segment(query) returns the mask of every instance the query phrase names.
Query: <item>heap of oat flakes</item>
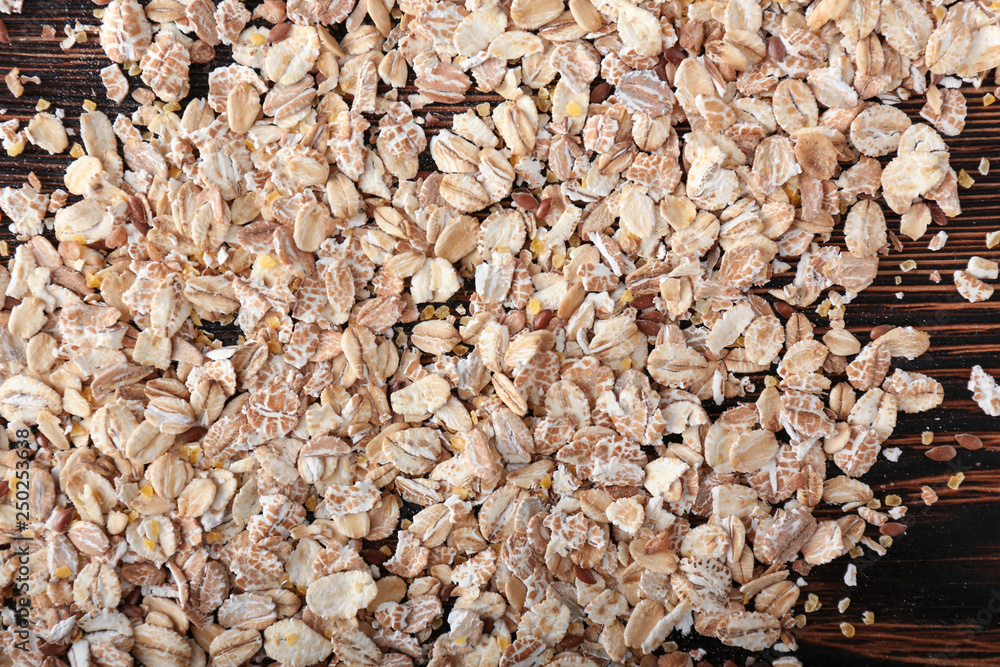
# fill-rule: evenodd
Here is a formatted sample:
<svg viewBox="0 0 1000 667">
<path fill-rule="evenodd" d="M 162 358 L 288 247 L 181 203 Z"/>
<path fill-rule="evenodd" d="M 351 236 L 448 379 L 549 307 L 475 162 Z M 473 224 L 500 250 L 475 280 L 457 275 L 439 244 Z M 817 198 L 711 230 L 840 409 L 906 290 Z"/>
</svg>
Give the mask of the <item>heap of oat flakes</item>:
<svg viewBox="0 0 1000 667">
<path fill-rule="evenodd" d="M 0 638 L 15 665 L 235 666 L 264 657 L 284 665 L 574 667 L 653 663 L 675 633 L 697 632 L 746 649 L 791 648 L 799 575 L 867 543 L 867 523 L 897 535 L 905 505 L 880 512 L 861 476 L 873 465 L 898 416 L 938 406 L 944 391 L 934 379 L 890 366 L 927 350 L 928 335 L 903 327 L 862 342 L 845 328 L 847 303 L 873 280 L 888 238 L 884 207 L 902 215 L 901 233 L 918 239 L 934 217 L 958 215 L 957 181 L 943 136 L 960 132 L 966 111 L 960 81 L 977 82 L 1000 61 L 1000 29 L 991 10 L 969 0 L 948 5 L 899 0 L 631 2 L 627 0 L 466 0 L 268 0 L 252 10 L 238 0 L 113 0 L 99 11 L 108 97 L 141 102 L 131 117 L 84 112 L 62 192 L 42 193 L 37 180 L 0 191 L 0 206 L 22 242 L 0 278 L 8 309 L 3 312 L 0 413 L 9 424 L 27 424 L 39 434 L 31 475 L 31 651 L 15 650 L 9 629 Z M 22 128 L 15 119 L 0 126 L 7 151 L 70 149 L 60 111 L 47 109 Z M 234 62 L 211 71 L 208 98 L 188 100 L 190 63 L 207 62 L 224 43 Z M 204 333 L 203 322 L 236 323 L 243 335 L 229 346 Z M 913 123 L 893 102 L 926 94 L 925 123 Z M 0 537 L 9 542 L 18 532 L 11 504 L 0 507 Z M 420 110 L 429 104 L 459 107 L 445 124 Z M 822 336 L 798 309 L 816 305 L 825 321 Z M 842 505 L 840 518 L 818 520 L 813 509 Z M 0 564 L 0 585 L 10 584 L 17 563 Z M 691 664 L 687 654 L 672 654 L 659 665 Z M 729 406 L 714 421 L 702 403 Z M 824 244 L 842 228 L 847 248 Z M 770 281 L 797 263 L 793 281 Z"/>
</svg>

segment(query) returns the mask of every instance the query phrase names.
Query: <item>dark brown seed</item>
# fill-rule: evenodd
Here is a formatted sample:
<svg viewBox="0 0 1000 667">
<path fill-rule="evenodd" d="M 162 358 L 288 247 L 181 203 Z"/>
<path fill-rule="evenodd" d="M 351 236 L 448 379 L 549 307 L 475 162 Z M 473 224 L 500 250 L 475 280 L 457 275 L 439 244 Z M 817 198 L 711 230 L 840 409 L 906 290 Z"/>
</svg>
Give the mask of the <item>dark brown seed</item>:
<svg viewBox="0 0 1000 667">
<path fill-rule="evenodd" d="M 658 322 L 640 319 L 636 321 L 637 328 L 645 335 L 655 338 L 659 333 L 662 325 Z"/>
<path fill-rule="evenodd" d="M 634 298 L 629 305 L 638 310 L 644 310 L 653 306 L 655 294 L 644 294 Z"/>
<path fill-rule="evenodd" d="M 0 480 L 0 499 L 5 499 L 9 492 L 9 483 L 5 480 Z"/>
<path fill-rule="evenodd" d="M 526 190 L 517 190 L 512 193 L 512 201 L 518 206 L 528 211 L 533 211 L 538 207 L 539 203 L 536 197 Z"/>
<path fill-rule="evenodd" d="M 550 309 L 543 309 L 535 317 L 533 321 L 532 327 L 535 331 L 547 328 L 553 317 L 553 311 Z"/>
<path fill-rule="evenodd" d="M 488 635 L 492 634 L 495 627 L 495 620 L 487 617 L 483 619 L 483 630 L 484 634 Z"/>
<path fill-rule="evenodd" d="M 947 217 L 941 208 L 936 202 L 930 201 L 926 201 L 926 203 L 930 209 L 933 223 L 939 226 L 948 226 L 948 221 Z"/>
<path fill-rule="evenodd" d="M 47 448 L 51 443 L 47 437 L 42 434 L 38 434 L 36 437 L 36 442 L 40 448 Z"/>
<path fill-rule="evenodd" d="M 687 653 L 679 652 L 675 652 L 661 656 L 660 656 L 657 662 L 657 667 L 686 667 L 691 664 L 690 657 Z"/>
<path fill-rule="evenodd" d="M 125 599 L 126 604 L 131 605 L 137 605 L 142 596 L 142 592 L 140 587 L 136 587 L 131 591 Z"/>
<path fill-rule="evenodd" d="M 133 195 L 129 197 L 128 202 L 133 222 L 146 221 L 146 211 L 142 200 L 137 196 Z"/>
<path fill-rule="evenodd" d="M 540 202 L 535 212 L 535 217 L 540 220 L 546 217 L 551 207 L 551 198 L 543 198 Z"/>
<path fill-rule="evenodd" d="M 661 63 L 654 67 L 654 71 L 659 79 L 665 82 L 669 81 L 669 79 L 665 63 Z"/>
<path fill-rule="evenodd" d="M 607 81 L 603 81 L 598 84 L 591 90 L 590 99 L 590 103 L 601 103 L 605 101 L 610 97 L 611 91 L 611 86 Z"/>
<path fill-rule="evenodd" d="M 132 619 L 141 619 L 143 616 L 143 612 L 142 608 L 136 605 L 126 605 L 122 610 L 125 615 Z M 138 588 L 135 590 L 139 590 Z"/>
<path fill-rule="evenodd" d="M 54 511 L 54 517 L 52 523 L 53 530 L 58 533 L 64 533 L 72 522 L 76 510 L 72 507 L 66 508 L 59 508 Z"/>
<path fill-rule="evenodd" d="M 389 559 L 381 550 L 372 548 L 373 549 L 365 549 L 360 551 L 360 555 L 368 564 L 381 565 Z"/>
<path fill-rule="evenodd" d="M 189 444 L 198 441 L 207 433 L 207 429 L 204 427 L 197 426 L 189 429 L 181 435 L 181 440 L 185 443 Z"/>
<path fill-rule="evenodd" d="M 798 311 L 793 307 L 787 303 L 782 301 L 779 301 L 774 304 L 774 308 L 782 317 L 789 318 Z"/>
<path fill-rule="evenodd" d="M 592 585 L 596 583 L 596 579 L 591 571 L 588 569 L 583 568 L 574 564 L 573 569 L 576 578 L 585 584 Z"/>
<path fill-rule="evenodd" d="M 10 44 L 8 30 L 4 22 L 0 19 L 0 43 Z"/>
<path fill-rule="evenodd" d="M 447 599 L 451 597 L 452 593 L 458 585 L 453 583 L 447 585 L 443 587 L 439 595 L 439 597 L 443 599 Z"/>
<path fill-rule="evenodd" d="M 880 325 L 873 328 L 870 333 L 871 340 L 876 340 L 890 331 L 896 327 L 892 325 Z"/>
<path fill-rule="evenodd" d="M 768 54 L 774 61 L 781 62 L 785 59 L 786 53 L 785 47 L 779 36 L 773 36 L 769 38 L 767 46 Z"/>
<path fill-rule="evenodd" d="M 661 322 L 663 318 L 663 314 L 659 311 L 655 309 L 648 309 L 639 314 L 639 319 L 646 320 L 656 322 Z"/>
<path fill-rule="evenodd" d="M 941 462 L 953 460 L 957 453 L 955 448 L 950 445 L 941 445 L 932 448 L 926 451 L 925 454 L 930 460 Z"/>
<path fill-rule="evenodd" d="M 148 223 L 148 219 L 145 207 L 140 199 L 135 196 L 129 196 L 129 205 L 133 224 L 141 234 L 145 235 L 149 231 L 150 227 Z"/>
<path fill-rule="evenodd" d="M 667 49 L 664 53 L 666 60 L 675 66 L 679 66 L 686 58 L 687 54 L 675 47 Z"/>
<path fill-rule="evenodd" d="M 566 651 L 574 649 L 582 643 L 584 639 L 582 635 L 567 635 L 563 640 L 558 643 L 558 647 L 562 650 Z"/>
<path fill-rule="evenodd" d="M 893 522 L 888 523 L 884 524 L 879 528 L 879 532 L 884 535 L 894 538 L 903 534 L 908 527 L 904 524 Z"/>
<path fill-rule="evenodd" d="M 39 647 L 40 652 L 45 655 L 54 656 L 65 652 L 68 647 L 68 643 L 43 642 Z"/>
<path fill-rule="evenodd" d="M 288 37 L 291 27 L 291 23 L 279 23 L 272 28 L 268 36 L 269 43 L 274 44 L 282 41 Z"/>
<path fill-rule="evenodd" d="M 955 436 L 955 439 L 958 445 L 968 450 L 980 450 L 983 446 L 983 441 L 978 437 L 971 434 L 960 434 Z"/>
</svg>

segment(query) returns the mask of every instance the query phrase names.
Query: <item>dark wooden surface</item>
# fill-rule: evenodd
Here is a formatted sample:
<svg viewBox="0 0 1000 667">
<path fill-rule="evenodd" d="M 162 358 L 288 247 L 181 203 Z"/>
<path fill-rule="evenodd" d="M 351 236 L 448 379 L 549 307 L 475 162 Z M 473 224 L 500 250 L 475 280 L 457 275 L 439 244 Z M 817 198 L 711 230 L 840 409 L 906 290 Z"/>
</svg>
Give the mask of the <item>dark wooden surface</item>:
<svg viewBox="0 0 1000 667">
<path fill-rule="evenodd" d="M 858 585 L 850 589 L 842 580 L 849 557 L 813 570 L 803 593 L 818 593 L 824 607 L 808 616 L 808 626 L 794 632 L 801 647 L 796 655 L 807 665 L 1000 665 L 1000 448 L 999 419 L 986 417 L 972 401 L 966 386 L 971 365 L 978 364 L 1000 377 L 1000 297 L 981 304 L 968 304 L 956 294 L 949 275 L 975 254 L 998 260 L 1000 252 L 986 250 L 985 233 L 1000 227 L 1000 103 L 986 109 L 980 98 L 994 88 L 966 89 L 970 113 L 963 136 L 948 141 L 955 170 L 965 168 L 978 182 L 961 193 L 963 214 L 944 227 L 950 236 L 946 249 L 931 253 L 926 246 L 936 226 L 919 242 L 903 239 L 904 250 L 883 258 L 877 282 L 848 308 L 847 322 L 864 342 L 871 327 L 881 324 L 913 325 L 932 333 L 932 348 L 925 356 L 899 366 L 931 374 L 945 385 L 945 406 L 924 415 L 901 415 L 895 435 L 887 444 L 904 450 L 898 464 L 880 460 L 865 480 L 876 488 L 878 497 L 898 493 L 911 510 L 904 521 L 910 528 L 881 559 L 869 553 L 854 561 L 859 567 Z M 26 0 L 24 15 L 4 18 L 13 43 L 0 46 L 0 75 L 17 66 L 25 76 L 40 76 L 41 86 L 26 84 L 25 95 L 16 101 L 5 88 L 0 89 L 0 121 L 15 117 L 27 123 L 40 96 L 66 111 L 68 127 L 75 127 L 84 99 L 92 99 L 110 116 L 131 112 L 137 105 L 128 99 L 120 108 L 106 99 L 97 71 L 106 64 L 94 33 L 87 43 L 63 52 L 59 46 L 65 24 L 97 25 L 87 0 Z M 61 185 L 61 173 L 70 160 L 68 156 L 49 157 L 30 145 L 16 160 L 0 152 L 0 186 L 19 186 L 33 170 L 48 191 Z M 952 442 L 955 433 L 976 433 L 986 445 L 978 452 L 959 450 L 959 457 L 945 464 L 927 460 L 919 434 L 927 429 L 935 432 L 935 445 Z M 748 655 L 696 637 L 678 640 L 683 648 L 704 647 L 713 666 L 731 658 L 740 664 L 769 664 L 778 654 Z M 192 93 L 204 94 L 210 65 L 192 67 Z M 919 488 L 925 484 L 937 489 L 941 501 L 929 508 L 920 503 Z M 990 158 L 998 169 L 985 178 L 976 172 L 981 157 Z M 945 487 L 949 477 L 960 470 L 967 478 L 957 492 Z M 901 106 L 917 121 L 922 100 L 913 100 Z M 850 640 L 841 635 L 840 622 L 853 623 L 858 633 Z M 909 258 L 918 262 L 918 269 L 904 274 L 898 265 Z M 48 41 L 40 36 L 44 24 L 55 26 L 57 37 Z M 876 622 L 868 627 L 860 621 L 863 611 L 873 611 Z M 850 596 L 850 607 L 843 615 L 837 611 L 837 601 Z M 931 283 L 927 276 L 936 269 L 945 277 L 940 284 Z M 898 230 L 898 218 L 889 212 L 890 227 Z M 218 61 L 229 56 L 220 48 Z M 5 220 L 1 238 L 8 238 Z"/>
</svg>

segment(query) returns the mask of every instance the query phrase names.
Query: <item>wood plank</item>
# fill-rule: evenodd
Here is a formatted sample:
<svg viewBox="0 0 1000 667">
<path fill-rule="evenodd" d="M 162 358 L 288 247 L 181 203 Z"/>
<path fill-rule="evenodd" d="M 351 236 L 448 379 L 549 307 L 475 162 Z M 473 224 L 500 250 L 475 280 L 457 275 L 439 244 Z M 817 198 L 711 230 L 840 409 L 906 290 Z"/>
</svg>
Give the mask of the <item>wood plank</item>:
<svg viewBox="0 0 1000 667">
<path fill-rule="evenodd" d="M 942 408 L 926 415 L 900 415 L 898 430 L 888 444 L 904 450 L 897 464 L 881 460 L 865 479 L 877 487 L 879 496 L 898 493 L 912 509 L 904 520 L 910 527 L 883 558 L 859 558 L 858 587 L 846 587 L 842 580 L 848 558 L 814 569 L 804 593 L 817 592 L 824 605 L 796 635 L 801 647 L 798 655 L 806 665 L 1000 665 L 1000 501 L 1000 420 L 988 418 L 973 404 L 965 387 L 970 366 L 978 363 L 1000 375 L 1000 312 L 996 301 L 969 305 L 955 293 L 949 273 L 964 266 L 971 253 L 997 259 L 998 252 L 985 248 L 985 234 L 1000 227 L 1000 104 L 985 108 L 980 101 L 986 90 L 966 89 L 970 113 L 964 135 L 949 140 L 953 168 L 967 170 L 977 181 L 971 189 L 961 191 L 964 213 L 943 228 L 949 235 L 948 246 L 935 253 L 926 248 L 935 227 L 920 241 L 901 239 L 904 251 L 883 258 L 876 283 L 848 308 L 848 327 L 866 341 L 867 330 L 878 324 L 915 325 L 934 335 L 931 352 L 900 367 L 929 373 L 943 382 L 947 398 Z M 84 99 L 94 99 L 109 116 L 130 112 L 137 106 L 130 99 L 120 106 L 106 100 L 97 71 L 106 64 L 95 38 L 64 53 L 58 46 L 64 24 L 98 25 L 92 14 L 95 5 L 87 0 L 27 0 L 24 16 L 4 17 L 13 43 L 0 46 L 0 74 L 18 66 L 24 75 L 42 77 L 42 86 L 26 85 L 26 95 L 15 101 L 4 88 L 0 93 L 0 120 L 30 118 L 39 95 L 66 110 L 68 126 L 74 128 Z M 67 156 L 47 156 L 30 147 L 16 160 L 0 153 L 0 186 L 19 186 L 33 170 L 48 191 L 61 186 L 61 174 L 71 159 Z M 934 430 L 935 445 L 950 442 L 954 433 L 975 433 L 983 439 L 985 449 L 975 452 L 962 451 L 954 461 L 939 464 L 925 459 L 919 433 Z M 715 666 L 730 658 L 742 663 L 751 657 L 766 665 L 776 652 L 753 656 L 698 637 L 678 639 L 683 648 L 708 648 L 707 660 Z M 210 64 L 192 67 L 192 94 L 204 96 Z M 925 484 L 937 488 L 941 501 L 927 509 L 919 501 L 919 488 Z M 946 488 L 948 477 L 961 470 L 967 478 L 958 492 Z M 976 172 L 981 157 L 992 159 L 997 170 L 984 177 Z M 839 623 L 850 621 L 858 631 L 851 641 L 840 635 Z M 911 100 L 900 106 L 916 120 L 923 100 Z M 57 28 L 57 39 L 47 41 L 39 35 L 46 22 Z M 459 107 L 437 107 L 426 110 L 445 119 Z M 898 265 L 907 258 L 917 261 L 918 269 L 904 274 Z M 868 609 L 875 613 L 876 624 L 865 627 L 859 616 Z M 847 595 L 853 601 L 844 615 L 837 612 L 837 601 Z M 939 270 L 944 278 L 939 285 L 927 280 L 931 271 Z M 427 124 L 432 133 L 443 124 L 432 119 Z M 898 217 L 888 212 L 891 228 L 898 228 Z M 219 48 L 218 61 L 227 60 L 226 48 Z M 473 103 L 494 98 L 470 95 Z M 839 229 L 832 240 L 843 241 Z M 788 273 L 776 282 L 792 279 Z"/>
</svg>

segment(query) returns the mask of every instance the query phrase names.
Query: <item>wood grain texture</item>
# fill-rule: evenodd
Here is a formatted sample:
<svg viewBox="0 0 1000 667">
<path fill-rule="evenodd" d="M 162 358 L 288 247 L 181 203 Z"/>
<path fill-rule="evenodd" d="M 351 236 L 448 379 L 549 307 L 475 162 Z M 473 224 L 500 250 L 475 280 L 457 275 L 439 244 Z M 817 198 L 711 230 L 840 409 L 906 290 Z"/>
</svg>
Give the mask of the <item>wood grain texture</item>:
<svg viewBox="0 0 1000 667">
<path fill-rule="evenodd" d="M 975 405 L 965 387 L 973 363 L 1000 377 L 1000 297 L 982 304 L 968 304 L 956 293 L 949 276 L 974 253 L 997 260 L 998 252 L 985 248 L 985 233 L 1000 228 L 1000 104 L 987 108 L 980 101 L 986 90 L 965 89 L 970 111 L 964 135 L 949 141 L 952 167 L 967 170 L 978 182 L 961 193 L 964 213 L 944 227 L 951 238 L 943 250 L 931 253 L 926 246 L 936 226 L 919 242 L 902 239 L 904 250 L 882 259 L 878 280 L 848 308 L 848 327 L 866 343 L 870 327 L 881 324 L 914 325 L 933 335 L 931 352 L 900 367 L 931 374 L 945 385 L 946 403 L 939 409 L 924 415 L 901 415 L 896 433 L 887 445 L 904 450 L 898 463 L 880 460 L 865 479 L 876 488 L 879 497 L 898 493 L 909 507 L 907 534 L 897 539 L 885 558 L 858 558 L 858 585 L 850 589 L 842 581 L 848 558 L 814 569 L 803 593 L 816 592 L 824 605 L 796 635 L 801 647 L 797 654 L 805 665 L 898 665 L 971 666 L 1000 664 L 1000 456 L 1000 419 L 987 418 Z M 116 113 L 129 113 L 137 106 L 130 100 L 119 106 L 106 99 L 97 71 L 107 64 L 93 34 L 89 42 L 64 53 L 58 46 L 64 24 L 98 25 L 92 14 L 95 5 L 83 0 L 26 0 L 24 16 L 4 17 L 13 43 L 0 46 L 0 75 L 16 65 L 25 76 L 40 76 L 42 85 L 27 84 L 25 96 L 15 101 L 6 89 L 0 90 L 0 119 L 30 119 L 39 96 L 66 110 L 67 126 L 74 127 L 84 99 L 93 99 L 112 119 Z M 68 156 L 49 157 L 30 147 L 16 160 L 0 153 L 0 186 L 19 186 L 33 170 L 48 191 L 61 186 L 61 173 L 70 160 Z M 934 463 L 925 457 L 919 434 L 927 429 L 935 433 L 935 445 L 951 442 L 955 433 L 976 433 L 986 445 L 976 452 L 962 450 L 951 463 Z M 769 664 L 778 654 L 749 655 L 697 637 L 678 640 L 683 648 L 703 647 L 712 666 L 731 658 L 741 664 Z M 210 66 L 192 67 L 192 95 L 204 95 Z M 940 501 L 928 509 L 919 500 L 919 488 L 929 484 L 940 493 Z M 454 107 L 428 109 L 439 117 L 427 119 L 430 133 L 444 124 Z M 982 177 L 976 171 L 982 156 L 993 160 L 997 171 Z M 967 477 L 957 492 L 945 487 L 949 476 L 960 471 Z M 846 621 L 856 626 L 857 634 L 850 641 L 841 635 L 839 625 Z M 916 121 L 922 100 L 912 100 L 901 105 Z M 55 40 L 41 39 L 41 28 L 47 22 L 59 33 Z M 918 269 L 904 274 L 898 265 L 906 259 L 917 260 Z M 869 627 L 860 621 L 862 612 L 873 611 L 877 622 Z M 837 601 L 850 596 L 852 604 L 844 614 L 837 613 Z M 945 277 L 939 285 L 927 280 L 934 269 Z M 889 213 L 890 227 L 898 230 L 898 217 Z M 791 279 L 789 274 L 776 277 L 778 285 Z M 217 60 L 224 61 L 228 53 L 220 47 Z M 477 103 L 489 96 L 469 96 Z"/>
</svg>

